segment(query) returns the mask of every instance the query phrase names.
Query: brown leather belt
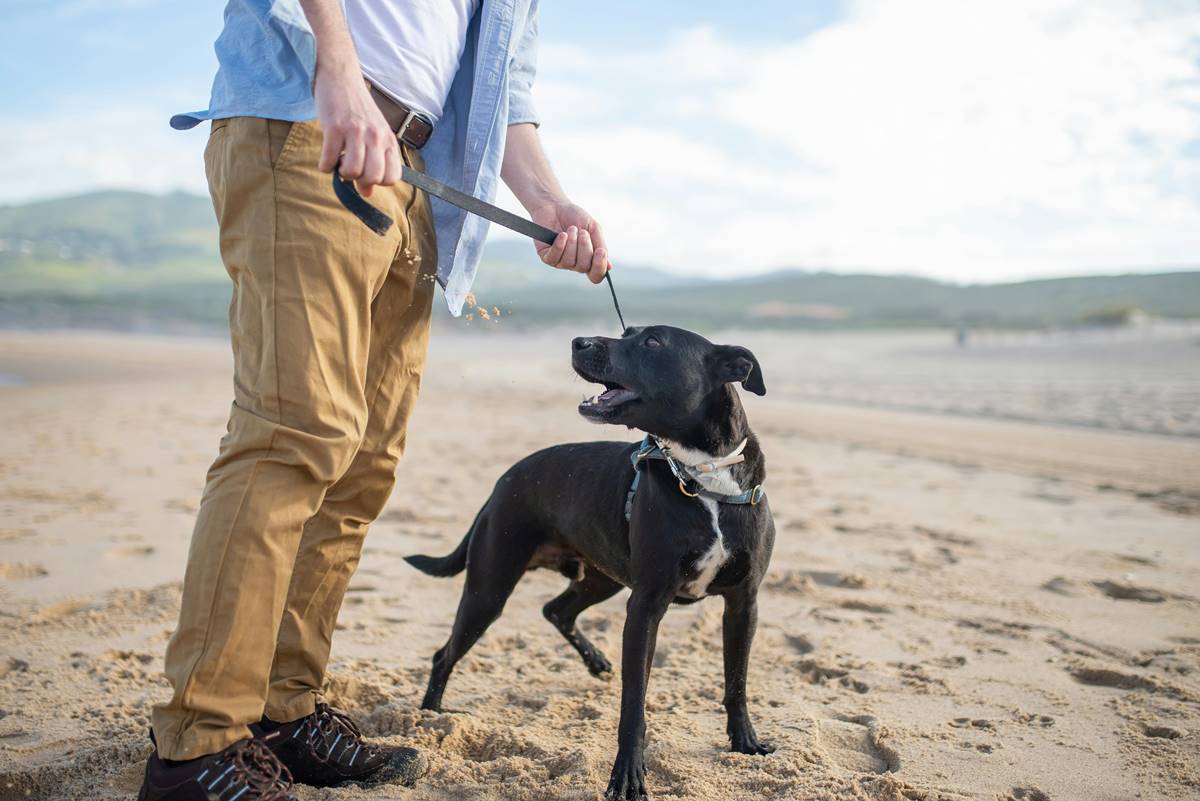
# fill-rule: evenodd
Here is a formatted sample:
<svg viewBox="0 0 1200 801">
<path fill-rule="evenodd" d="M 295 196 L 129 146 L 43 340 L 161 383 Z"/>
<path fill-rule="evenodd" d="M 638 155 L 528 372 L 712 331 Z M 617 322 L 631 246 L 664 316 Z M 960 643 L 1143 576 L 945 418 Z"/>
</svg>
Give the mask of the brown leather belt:
<svg viewBox="0 0 1200 801">
<path fill-rule="evenodd" d="M 367 84 L 371 95 L 389 125 L 400 141 L 420 150 L 428 141 L 433 131 L 433 124 L 420 113 L 394 100 L 380 91 L 368 81 Z"/>
</svg>

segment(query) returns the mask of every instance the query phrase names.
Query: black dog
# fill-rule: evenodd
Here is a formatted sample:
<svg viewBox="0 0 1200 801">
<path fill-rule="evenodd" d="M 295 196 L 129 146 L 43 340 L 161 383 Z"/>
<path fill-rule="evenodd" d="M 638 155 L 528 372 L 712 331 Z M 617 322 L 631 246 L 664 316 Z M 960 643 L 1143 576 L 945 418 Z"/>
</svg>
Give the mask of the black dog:
<svg viewBox="0 0 1200 801">
<path fill-rule="evenodd" d="M 627 425 L 649 434 L 642 446 L 613 442 L 567 444 L 539 451 L 518 462 L 500 478 L 461 544 L 447 557 L 412 556 L 407 561 L 430 575 L 447 576 L 468 570 L 450 640 L 436 653 L 422 708 L 438 710 L 452 669 L 498 616 L 523 572 L 534 567 L 554 567 L 573 580 L 565 591 L 544 607 L 544 614 L 579 653 L 593 676 L 611 671 L 610 662 L 574 625 L 585 608 L 610 598 L 624 586 L 631 589 L 623 638 L 622 669 L 623 684 L 617 755 L 607 793 L 609 799 L 635 799 L 645 795 L 644 762 L 646 689 L 660 620 L 671 603 L 691 603 L 713 594 L 724 597 L 724 656 L 727 729 L 733 751 L 761 755 L 774 750 L 759 742 L 747 710 L 746 677 L 757 615 L 756 596 L 773 548 L 774 523 L 762 489 L 765 461 L 732 382 L 760 395 L 766 394 L 760 367 L 752 353 L 743 347 L 715 345 L 697 334 L 673 327 L 628 328 L 621 338 L 578 338 L 573 341 L 573 368 L 584 378 L 608 389 L 581 404 L 578 411 L 589 421 Z"/>
</svg>

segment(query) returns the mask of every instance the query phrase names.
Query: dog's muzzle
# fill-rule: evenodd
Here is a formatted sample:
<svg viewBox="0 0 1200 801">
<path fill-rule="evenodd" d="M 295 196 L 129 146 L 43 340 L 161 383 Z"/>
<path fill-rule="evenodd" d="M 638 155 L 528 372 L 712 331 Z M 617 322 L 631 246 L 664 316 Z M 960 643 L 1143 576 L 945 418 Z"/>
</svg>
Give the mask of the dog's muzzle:
<svg viewBox="0 0 1200 801">
<path fill-rule="evenodd" d="M 608 348 L 595 338 L 585 337 L 577 337 L 572 342 L 573 362 L 577 370 L 586 375 L 585 376 L 599 381 L 610 371 L 611 365 Z"/>
</svg>

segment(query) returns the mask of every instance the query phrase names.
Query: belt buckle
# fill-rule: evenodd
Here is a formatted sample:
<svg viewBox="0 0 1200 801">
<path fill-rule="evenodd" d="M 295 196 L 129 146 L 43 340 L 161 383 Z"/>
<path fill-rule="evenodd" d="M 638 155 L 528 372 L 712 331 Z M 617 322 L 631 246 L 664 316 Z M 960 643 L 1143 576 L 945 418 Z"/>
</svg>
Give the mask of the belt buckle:
<svg viewBox="0 0 1200 801">
<path fill-rule="evenodd" d="M 410 109 L 396 132 L 396 138 L 403 143 L 404 137 L 413 120 L 417 117 L 417 111 Z"/>
</svg>

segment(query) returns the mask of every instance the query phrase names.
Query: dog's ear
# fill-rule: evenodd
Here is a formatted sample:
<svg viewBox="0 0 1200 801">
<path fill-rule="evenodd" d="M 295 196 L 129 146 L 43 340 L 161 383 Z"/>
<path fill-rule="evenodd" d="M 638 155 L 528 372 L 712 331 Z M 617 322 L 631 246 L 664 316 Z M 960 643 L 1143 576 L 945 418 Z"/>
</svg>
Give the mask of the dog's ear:
<svg viewBox="0 0 1200 801">
<path fill-rule="evenodd" d="M 716 379 L 723 383 L 740 382 L 743 388 L 759 396 L 765 395 L 766 391 L 761 368 L 756 358 L 749 349 L 739 346 L 716 346 L 710 358 L 711 368 Z"/>
</svg>

